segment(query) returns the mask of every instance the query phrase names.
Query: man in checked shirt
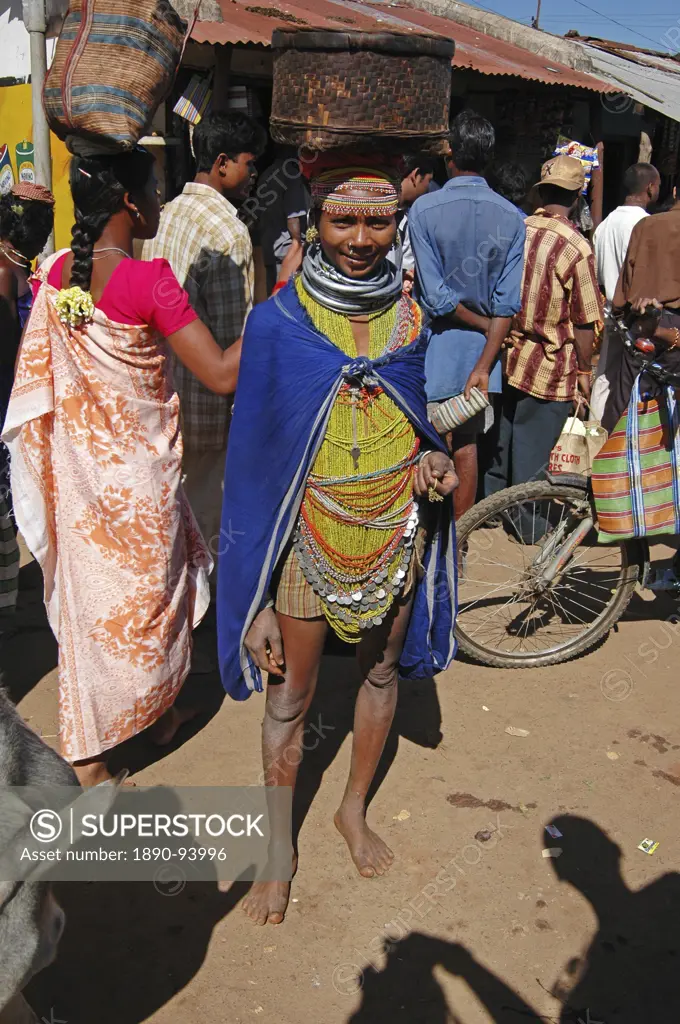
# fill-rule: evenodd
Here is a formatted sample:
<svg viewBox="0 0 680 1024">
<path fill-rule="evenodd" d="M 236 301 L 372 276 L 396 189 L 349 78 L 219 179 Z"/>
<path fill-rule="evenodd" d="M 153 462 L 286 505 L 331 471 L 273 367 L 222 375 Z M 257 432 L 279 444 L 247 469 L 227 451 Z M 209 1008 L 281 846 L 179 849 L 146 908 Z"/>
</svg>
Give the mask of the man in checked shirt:
<svg viewBox="0 0 680 1024">
<path fill-rule="evenodd" d="M 199 122 L 192 137 L 197 169 L 194 180 L 186 184 L 181 194 L 164 207 L 156 237 L 144 243 L 144 259 L 166 258 L 189 296 L 193 308 L 223 349 L 240 342 L 245 320 L 253 304 L 254 270 L 250 236 L 229 199 L 242 199 L 249 193 L 256 175 L 254 163 L 266 146 L 266 134 L 263 128 L 244 113 L 208 114 Z M 219 551 L 223 479 L 232 400 L 208 391 L 178 360 L 173 361 L 174 383 L 179 396 L 184 449 L 183 462 L 183 484 L 201 530 L 215 560 Z M 216 573 L 210 578 L 214 589 Z"/>
</svg>

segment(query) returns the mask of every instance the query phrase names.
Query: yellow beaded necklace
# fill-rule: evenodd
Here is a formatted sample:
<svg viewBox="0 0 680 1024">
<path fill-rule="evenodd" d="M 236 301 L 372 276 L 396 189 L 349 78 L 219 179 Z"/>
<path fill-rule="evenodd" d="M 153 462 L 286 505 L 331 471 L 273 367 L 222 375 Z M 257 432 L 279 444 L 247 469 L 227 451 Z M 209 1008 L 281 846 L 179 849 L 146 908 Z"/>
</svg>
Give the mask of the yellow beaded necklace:
<svg viewBox="0 0 680 1024">
<path fill-rule="evenodd" d="M 413 461 L 420 445 L 410 422 L 379 387 L 343 385 L 331 413 L 326 433 L 314 463 L 303 501 L 296 548 L 305 575 L 321 596 L 327 620 L 338 635 L 347 642 L 359 643 L 366 627 L 381 622 L 406 579 L 415 525 L 412 489 Z M 307 293 L 299 277 L 296 281 L 297 294 L 315 327 L 351 358 L 357 354 L 350 318 L 325 308 Z M 369 315 L 369 358 L 379 358 L 390 344 L 404 311 L 398 302 L 388 310 Z M 411 325 L 403 340 L 410 341 Z"/>
</svg>

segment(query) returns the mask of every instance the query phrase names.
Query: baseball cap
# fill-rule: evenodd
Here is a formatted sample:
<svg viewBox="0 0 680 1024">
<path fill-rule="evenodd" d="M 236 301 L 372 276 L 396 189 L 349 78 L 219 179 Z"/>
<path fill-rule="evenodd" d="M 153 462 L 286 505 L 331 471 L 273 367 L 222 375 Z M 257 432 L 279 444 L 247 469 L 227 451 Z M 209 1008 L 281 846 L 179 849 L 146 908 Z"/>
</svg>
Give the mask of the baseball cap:
<svg viewBox="0 0 680 1024">
<path fill-rule="evenodd" d="M 540 181 L 535 185 L 551 184 L 570 191 L 581 191 L 585 183 L 585 174 L 580 160 L 573 157 L 561 155 L 553 158 L 544 163 L 542 167 Z"/>
</svg>

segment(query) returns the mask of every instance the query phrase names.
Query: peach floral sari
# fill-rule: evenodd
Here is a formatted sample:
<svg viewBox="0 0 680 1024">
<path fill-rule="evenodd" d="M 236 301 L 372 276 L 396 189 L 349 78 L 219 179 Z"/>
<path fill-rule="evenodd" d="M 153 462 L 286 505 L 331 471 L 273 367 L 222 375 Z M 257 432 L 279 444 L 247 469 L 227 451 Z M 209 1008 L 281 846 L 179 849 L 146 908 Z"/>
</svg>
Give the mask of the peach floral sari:
<svg viewBox="0 0 680 1024">
<path fill-rule="evenodd" d="M 168 377 L 165 341 L 149 328 L 113 323 L 98 309 L 92 322 L 74 330 L 62 325 L 55 308 L 56 290 L 46 282 L 52 259 L 46 260 L 38 274 L 42 282 L 24 336 L 3 436 L 11 452 L 11 474 L 17 523 L 24 539 L 43 570 L 48 619 L 59 644 L 59 716 L 62 753 L 71 761 L 94 757 L 146 728 L 171 706 L 190 668 L 192 628 L 202 619 L 209 601 L 207 577 L 212 564 L 180 482 L 182 448 L 178 417 L 179 403 Z"/>
</svg>

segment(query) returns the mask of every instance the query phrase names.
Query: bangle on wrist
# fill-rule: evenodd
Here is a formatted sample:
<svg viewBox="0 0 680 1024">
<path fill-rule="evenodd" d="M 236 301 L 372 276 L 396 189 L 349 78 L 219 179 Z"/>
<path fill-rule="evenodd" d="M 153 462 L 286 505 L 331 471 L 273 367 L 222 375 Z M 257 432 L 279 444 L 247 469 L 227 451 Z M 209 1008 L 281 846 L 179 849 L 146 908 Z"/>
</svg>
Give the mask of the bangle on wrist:
<svg viewBox="0 0 680 1024">
<path fill-rule="evenodd" d="M 680 344 L 680 330 L 678 327 L 674 327 L 670 329 L 673 334 L 673 340 L 668 346 L 669 349 L 673 349 L 677 348 Z"/>
<path fill-rule="evenodd" d="M 592 372 L 592 368 L 591 368 L 587 370 L 577 370 L 577 375 L 582 376 L 591 376 Z"/>
</svg>

